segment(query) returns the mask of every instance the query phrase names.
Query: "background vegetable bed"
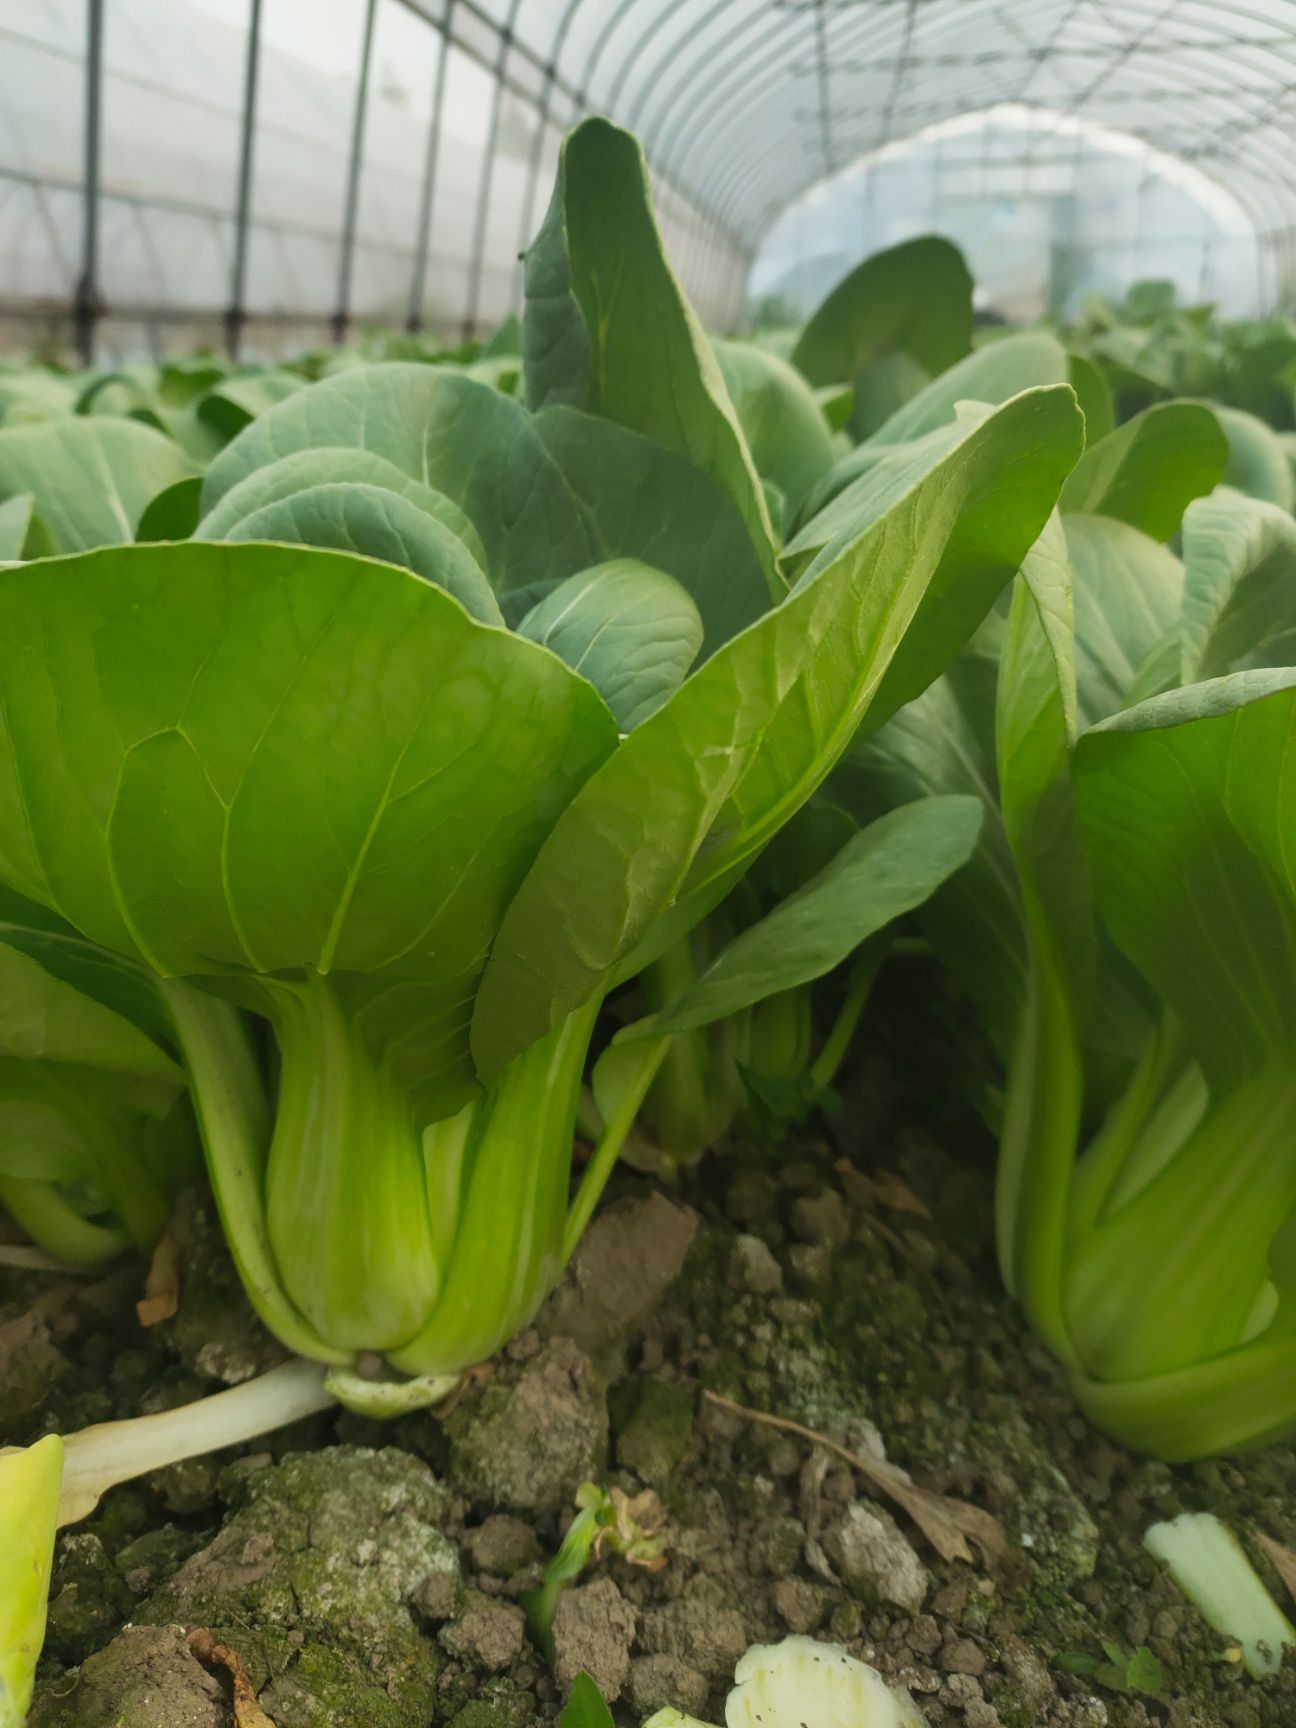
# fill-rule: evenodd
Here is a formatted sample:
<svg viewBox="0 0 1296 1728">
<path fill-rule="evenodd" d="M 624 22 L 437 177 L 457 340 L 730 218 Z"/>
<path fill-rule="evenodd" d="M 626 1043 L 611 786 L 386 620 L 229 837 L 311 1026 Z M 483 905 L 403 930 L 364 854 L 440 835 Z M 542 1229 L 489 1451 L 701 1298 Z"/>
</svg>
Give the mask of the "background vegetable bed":
<svg viewBox="0 0 1296 1728">
<path fill-rule="evenodd" d="M 414 340 L 263 373 L 171 366 L 63 384 L 48 371 L 8 374 L 0 436 L 0 675 L 5 1044 L 0 1200 L 54 1267 L 4 1272 L 4 1438 L 19 1444 L 245 1382 L 293 1351 L 322 1366 L 265 1381 L 345 1404 L 232 1459 L 193 1458 L 112 1493 L 58 1548 L 36 1723 L 522 1723 L 554 1720 L 583 1670 L 626 1722 L 668 1705 L 714 1719 L 746 1646 L 811 1633 L 866 1656 L 942 1726 L 1283 1724 L 1294 1709 L 1289 1665 L 1253 1685 L 1228 1631 L 1211 1633 L 1140 1545 L 1152 1520 L 1205 1507 L 1242 1530 L 1275 1587 L 1292 1572 L 1287 1448 L 1174 1472 L 1120 1448 L 1189 1461 L 1290 1434 L 1296 955 L 1292 858 L 1296 613 L 1289 330 L 1212 327 L 1147 294 L 1069 331 L 973 334 L 967 271 L 948 241 L 913 240 L 860 266 L 801 331 L 709 344 L 666 265 L 634 140 L 595 121 L 568 140 L 548 216 L 527 259 L 527 318 L 480 354 L 440 355 Z M 535 1596 L 578 1495 L 601 1537 L 574 1588 Z M 160 1243 L 135 1329 L 138 1270 L 113 1266 Z M 188 1082 L 215 1200 L 203 1197 Z"/>
</svg>

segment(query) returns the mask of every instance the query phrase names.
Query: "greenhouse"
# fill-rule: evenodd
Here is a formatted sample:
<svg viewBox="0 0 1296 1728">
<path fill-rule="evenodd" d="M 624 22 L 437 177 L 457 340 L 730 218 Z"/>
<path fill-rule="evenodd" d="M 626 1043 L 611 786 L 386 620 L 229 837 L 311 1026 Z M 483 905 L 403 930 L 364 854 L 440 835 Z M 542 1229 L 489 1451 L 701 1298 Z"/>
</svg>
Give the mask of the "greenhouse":
<svg viewBox="0 0 1296 1728">
<path fill-rule="evenodd" d="M 0 0 L 0 1728 L 1296 1728 L 1296 0 Z"/>
</svg>

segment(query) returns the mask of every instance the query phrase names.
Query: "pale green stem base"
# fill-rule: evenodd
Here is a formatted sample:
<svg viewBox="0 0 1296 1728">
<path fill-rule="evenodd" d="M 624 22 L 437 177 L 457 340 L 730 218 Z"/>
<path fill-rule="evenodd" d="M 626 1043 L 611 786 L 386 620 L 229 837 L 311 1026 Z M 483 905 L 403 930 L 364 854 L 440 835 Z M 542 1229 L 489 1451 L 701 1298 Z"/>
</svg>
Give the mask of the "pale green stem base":
<svg viewBox="0 0 1296 1728">
<path fill-rule="evenodd" d="M 251 1440 L 330 1407 L 336 1401 L 325 1385 L 325 1370 L 318 1364 L 297 1359 L 244 1384 L 184 1406 L 152 1415 L 95 1425 L 68 1436 L 64 1442 L 64 1467 L 58 1513 L 60 1527 L 88 1517 L 109 1488 L 170 1464 Z"/>
</svg>

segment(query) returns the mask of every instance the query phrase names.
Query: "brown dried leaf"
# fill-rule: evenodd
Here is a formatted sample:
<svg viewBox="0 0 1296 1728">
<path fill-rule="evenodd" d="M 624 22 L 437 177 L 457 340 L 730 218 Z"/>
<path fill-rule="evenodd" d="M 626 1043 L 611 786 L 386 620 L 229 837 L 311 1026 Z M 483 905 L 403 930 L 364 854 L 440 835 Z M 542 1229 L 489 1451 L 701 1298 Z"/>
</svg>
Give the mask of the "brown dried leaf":
<svg viewBox="0 0 1296 1728">
<path fill-rule="evenodd" d="M 197 1660 L 210 1671 L 220 1668 L 226 1671 L 231 1681 L 233 1694 L 234 1728 L 276 1728 L 274 1721 L 260 1708 L 241 1656 L 228 1646 L 215 1640 L 210 1631 L 204 1628 L 192 1628 L 187 1635 L 187 1644 Z"/>
<path fill-rule="evenodd" d="M 901 1178 L 890 1172 L 882 1171 L 873 1175 L 873 1182 L 878 1198 L 882 1204 L 893 1210 L 910 1213 L 926 1220 L 931 1220 L 931 1212 L 925 1204 Z"/>
<path fill-rule="evenodd" d="M 704 1390 L 703 1398 L 732 1413 L 796 1435 L 834 1454 L 859 1472 L 873 1486 L 903 1508 L 943 1559 L 973 1562 L 976 1558 L 968 1542 L 976 1543 L 988 1563 L 1001 1563 L 1009 1558 L 1011 1551 L 1003 1525 L 991 1514 L 968 1503 L 917 1486 L 899 1467 L 855 1454 L 813 1430 L 791 1420 L 744 1407 L 710 1390 Z"/>
<path fill-rule="evenodd" d="M 1257 1540 L 1274 1566 L 1289 1594 L 1296 1600 L 1296 1552 L 1277 1541 L 1263 1532 L 1256 1532 Z"/>
<path fill-rule="evenodd" d="M 135 1306 L 141 1326 L 148 1328 L 172 1318 L 178 1312 L 180 1292 L 180 1267 L 178 1246 L 172 1236 L 164 1234 L 155 1248 L 145 1285 L 145 1295 Z"/>
</svg>

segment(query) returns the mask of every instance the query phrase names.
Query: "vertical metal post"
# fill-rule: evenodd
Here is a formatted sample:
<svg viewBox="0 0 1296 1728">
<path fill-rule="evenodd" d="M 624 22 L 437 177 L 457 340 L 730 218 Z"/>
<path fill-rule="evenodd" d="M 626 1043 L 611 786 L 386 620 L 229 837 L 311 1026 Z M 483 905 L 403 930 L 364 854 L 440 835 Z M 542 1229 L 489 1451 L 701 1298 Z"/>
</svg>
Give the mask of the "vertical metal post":
<svg viewBox="0 0 1296 1728">
<path fill-rule="evenodd" d="M 225 316 L 226 348 L 231 361 L 238 358 L 242 328 L 246 319 L 245 300 L 258 74 L 262 0 L 250 0 L 250 8 L 242 103 L 240 147 L 235 220 L 235 233 L 230 304 Z"/>
<path fill-rule="evenodd" d="M 422 308 L 429 251 L 451 36 L 456 0 L 446 0 L 441 29 L 442 40 L 436 75 L 424 166 L 414 266 L 406 325 L 411 334 L 422 327 Z"/>
<path fill-rule="evenodd" d="M 359 75 L 351 138 L 337 292 L 336 309 L 331 322 L 334 340 L 338 345 L 344 340 L 348 326 L 364 137 L 367 112 L 369 80 L 377 4 L 377 0 L 367 0 Z"/>
<path fill-rule="evenodd" d="M 465 301 L 462 334 L 465 342 L 473 336 L 478 314 L 489 208 L 492 191 L 508 56 L 521 0 L 511 0 L 506 20 L 500 28 L 499 47 L 494 68 L 495 82 L 492 94 L 491 111 L 480 180 Z"/>
<path fill-rule="evenodd" d="M 97 281 L 99 222 L 101 121 L 103 53 L 104 0 L 87 0 L 87 38 L 84 103 L 83 205 L 81 269 L 73 304 L 73 316 L 79 353 L 85 366 L 93 365 L 96 322 L 102 310 Z"/>
<path fill-rule="evenodd" d="M 558 23 L 551 45 L 550 57 L 546 65 L 537 112 L 536 125 L 529 162 L 517 244 L 519 258 L 514 280 L 514 300 L 521 301 L 524 276 L 525 253 L 535 237 L 536 223 L 536 206 L 545 141 L 550 120 L 553 96 L 559 72 L 559 64 L 570 29 L 584 0 L 570 0 Z"/>
</svg>

